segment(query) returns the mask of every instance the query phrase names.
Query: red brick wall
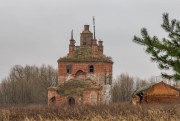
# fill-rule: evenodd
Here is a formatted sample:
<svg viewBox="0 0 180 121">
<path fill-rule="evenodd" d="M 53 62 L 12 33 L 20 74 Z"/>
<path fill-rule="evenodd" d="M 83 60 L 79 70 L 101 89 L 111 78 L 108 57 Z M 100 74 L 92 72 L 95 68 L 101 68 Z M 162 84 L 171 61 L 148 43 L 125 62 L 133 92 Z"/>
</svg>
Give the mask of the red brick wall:
<svg viewBox="0 0 180 121">
<path fill-rule="evenodd" d="M 81 97 L 67 96 L 62 96 L 58 95 L 56 98 L 56 105 L 59 106 L 65 105 L 69 105 L 69 98 L 71 97 L 75 99 L 75 105 L 79 105 L 82 104 L 82 98 Z"/>
<path fill-rule="evenodd" d="M 52 88 L 49 88 L 48 91 L 48 106 L 51 106 L 55 104 L 52 104 L 52 103 L 50 99 L 53 97 L 55 97 L 56 98 L 58 94 L 57 95 L 57 90 Z"/>
<path fill-rule="evenodd" d="M 100 103 L 101 99 L 100 100 L 101 96 L 100 94 L 101 94 L 99 90 L 85 90 L 83 94 L 83 104 L 90 105 L 95 105 Z"/>
<path fill-rule="evenodd" d="M 79 105 L 82 104 L 82 97 L 70 96 L 60 96 L 57 92 L 57 90 L 52 89 L 48 89 L 48 106 L 51 108 L 58 107 L 64 105 L 70 105 L 68 104 L 69 102 L 69 98 L 71 97 L 75 99 L 75 105 Z M 53 96 L 55 100 L 52 102 L 51 99 Z"/>
<path fill-rule="evenodd" d="M 85 72 L 85 73 L 89 73 L 89 65 L 94 65 L 94 73 L 104 73 L 105 71 L 108 72 L 112 72 L 112 63 L 95 62 L 59 62 L 58 67 L 58 75 L 61 76 L 67 76 L 66 67 L 66 65 L 70 65 L 68 64 L 72 65 L 72 74 L 75 75 L 78 70 L 81 70 Z"/>
<path fill-rule="evenodd" d="M 144 96 L 142 102 L 143 103 L 175 103 L 179 102 L 180 97 L 178 96 L 172 96 L 168 95 L 170 96 L 166 95 L 168 96 Z"/>
<path fill-rule="evenodd" d="M 85 39 L 86 45 L 89 45 L 90 47 L 92 38 L 92 33 L 86 33 L 88 34 L 84 33 L 81 33 L 80 40 L 80 46 L 83 46 L 83 42 Z"/>
<path fill-rule="evenodd" d="M 101 99 L 100 100 L 101 96 L 100 90 L 94 89 L 90 90 L 86 90 L 83 92 L 83 96 L 82 97 L 72 96 L 60 96 L 57 92 L 56 90 L 50 89 L 48 91 L 48 105 L 50 108 L 54 108 L 59 107 L 65 105 L 69 105 L 69 100 L 71 97 L 75 99 L 75 105 L 79 105 L 83 104 L 88 105 L 95 105 L 100 103 Z M 55 97 L 55 100 L 53 102 L 49 99 L 53 98 L 51 97 Z"/>
<path fill-rule="evenodd" d="M 72 64 L 72 68 L 71 72 L 73 73 L 71 73 L 74 77 L 76 73 L 79 70 L 81 70 L 87 74 L 93 74 L 95 76 L 95 80 L 97 81 L 99 80 L 101 84 L 104 82 L 102 82 L 104 79 L 104 75 L 107 74 L 111 73 L 112 75 L 112 63 L 98 62 L 59 62 L 58 67 L 58 77 L 59 83 L 65 82 L 64 81 L 65 79 L 68 75 L 66 71 L 66 65 L 70 64 L 71 66 Z M 94 67 L 94 73 L 89 73 L 89 65 L 93 65 Z"/>
</svg>

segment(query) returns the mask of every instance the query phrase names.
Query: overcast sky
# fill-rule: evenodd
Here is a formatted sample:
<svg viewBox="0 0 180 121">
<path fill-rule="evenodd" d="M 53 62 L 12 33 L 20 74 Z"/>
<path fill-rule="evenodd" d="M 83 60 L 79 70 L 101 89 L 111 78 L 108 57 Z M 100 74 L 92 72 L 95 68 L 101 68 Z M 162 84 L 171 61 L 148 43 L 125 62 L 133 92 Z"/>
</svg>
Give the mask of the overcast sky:
<svg viewBox="0 0 180 121">
<path fill-rule="evenodd" d="M 150 61 L 150 55 L 146 54 L 143 47 L 132 42 L 133 36 L 136 35 L 140 35 L 140 30 L 142 27 L 146 27 L 151 35 L 156 35 L 161 38 L 167 35 L 160 26 L 162 22 L 162 14 L 166 12 L 170 13 L 170 18 L 175 18 L 180 20 L 180 0 L 0 0 L 0 80 L 7 76 L 11 68 L 15 65 L 35 65 L 39 66 L 43 64 L 47 64 L 51 65 L 55 68 L 57 68 L 57 60 L 58 58 L 66 55 L 68 51 L 68 46 L 70 37 L 70 33 L 73 28 L 74 32 L 74 37 L 76 41 L 76 45 L 79 45 L 80 35 L 83 29 L 84 24 L 89 24 L 92 32 L 92 19 L 95 15 L 96 27 L 96 38 L 104 41 L 104 51 L 107 56 L 112 56 L 114 63 L 113 69 L 114 77 L 122 73 L 127 73 L 132 76 L 137 76 L 141 78 L 148 78 L 152 76 L 158 76 L 161 72 L 158 68 L 156 63 Z"/>
</svg>

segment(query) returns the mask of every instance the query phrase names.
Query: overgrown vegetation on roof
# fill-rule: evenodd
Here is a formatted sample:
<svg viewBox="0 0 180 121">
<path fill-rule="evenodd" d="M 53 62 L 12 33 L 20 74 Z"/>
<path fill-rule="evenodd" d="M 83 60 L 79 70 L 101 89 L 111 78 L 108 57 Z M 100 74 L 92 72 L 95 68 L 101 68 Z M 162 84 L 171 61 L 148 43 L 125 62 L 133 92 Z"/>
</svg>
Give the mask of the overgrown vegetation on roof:
<svg viewBox="0 0 180 121">
<path fill-rule="evenodd" d="M 77 96 L 82 96 L 83 94 L 84 89 L 92 88 L 94 86 L 86 80 L 72 80 L 70 81 L 69 81 L 65 83 L 63 84 L 65 85 L 60 85 L 58 88 L 58 94 L 64 96 L 70 95 Z"/>
<path fill-rule="evenodd" d="M 58 60 L 59 63 L 59 61 L 64 62 L 64 61 L 67 62 L 65 61 L 69 62 L 73 61 L 74 62 L 108 62 L 112 63 L 113 62 L 111 57 L 103 56 L 105 57 L 85 57 L 81 58 L 71 57 L 63 57 Z"/>
<path fill-rule="evenodd" d="M 97 57 L 93 57 L 92 54 L 92 48 L 77 48 L 79 49 L 75 50 L 75 56 L 73 57 L 67 57 L 69 56 L 61 57 L 58 61 L 58 62 L 60 61 L 64 62 L 65 61 L 70 62 L 68 61 L 81 62 L 88 62 L 92 61 L 99 62 L 97 61 L 106 62 L 113 62 L 111 57 L 104 55 Z"/>
<path fill-rule="evenodd" d="M 92 48 L 78 48 L 75 52 L 75 58 L 84 58 L 88 57 L 92 55 Z"/>
</svg>

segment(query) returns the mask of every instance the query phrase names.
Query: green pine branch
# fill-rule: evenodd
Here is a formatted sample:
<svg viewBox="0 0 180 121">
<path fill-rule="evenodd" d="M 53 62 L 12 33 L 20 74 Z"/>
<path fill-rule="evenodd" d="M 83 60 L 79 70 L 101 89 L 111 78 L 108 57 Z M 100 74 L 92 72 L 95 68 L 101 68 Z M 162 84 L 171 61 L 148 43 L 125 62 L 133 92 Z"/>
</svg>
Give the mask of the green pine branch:
<svg viewBox="0 0 180 121">
<path fill-rule="evenodd" d="M 163 15 L 163 23 L 161 26 L 167 33 L 168 34 L 168 38 L 164 38 L 161 40 L 159 40 L 157 36 L 150 37 L 146 28 L 142 28 L 141 31 L 141 37 L 135 36 L 134 37 L 133 41 L 138 44 L 142 45 L 146 47 L 146 52 L 151 55 L 151 60 L 158 63 L 159 68 L 163 70 L 169 70 L 169 69 L 173 70 L 174 74 L 170 75 L 171 74 L 162 73 L 162 76 L 169 79 L 173 79 L 177 81 L 180 80 L 180 23 L 178 20 L 174 19 L 170 21 L 167 13 L 166 13 L 164 14 Z"/>
</svg>

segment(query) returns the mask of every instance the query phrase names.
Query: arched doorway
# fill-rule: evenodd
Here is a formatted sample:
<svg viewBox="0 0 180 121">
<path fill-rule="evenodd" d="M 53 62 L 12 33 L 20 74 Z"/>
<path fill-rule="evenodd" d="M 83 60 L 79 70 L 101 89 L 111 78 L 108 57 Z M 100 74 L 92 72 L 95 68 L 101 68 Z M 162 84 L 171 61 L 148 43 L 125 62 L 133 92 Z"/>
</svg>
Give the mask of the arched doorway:
<svg viewBox="0 0 180 121">
<path fill-rule="evenodd" d="M 71 96 L 68 100 L 68 103 L 70 106 L 75 105 L 75 99 L 72 97 Z"/>
</svg>

